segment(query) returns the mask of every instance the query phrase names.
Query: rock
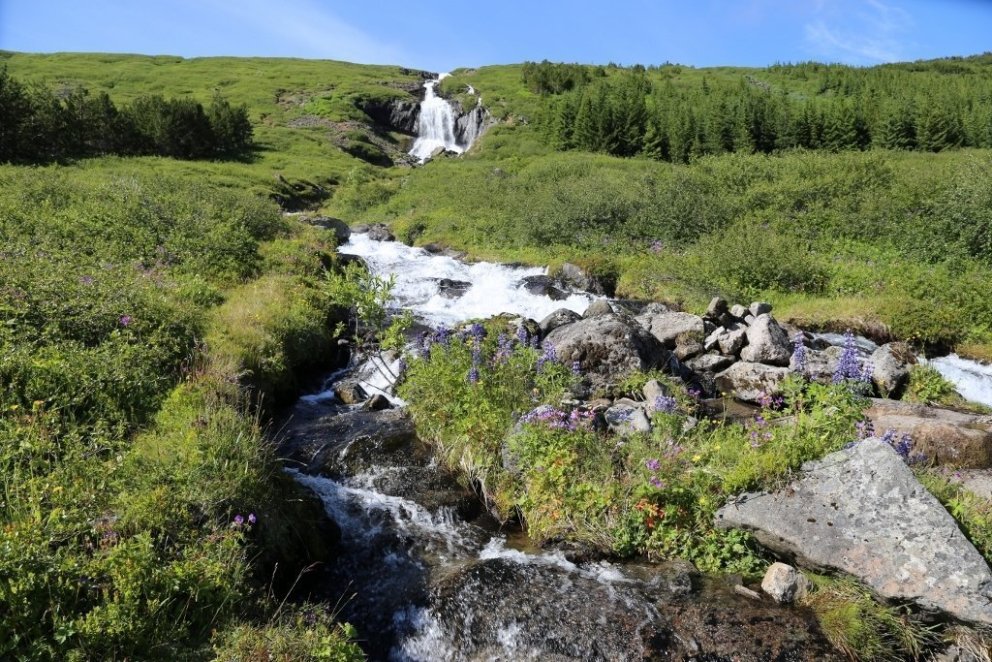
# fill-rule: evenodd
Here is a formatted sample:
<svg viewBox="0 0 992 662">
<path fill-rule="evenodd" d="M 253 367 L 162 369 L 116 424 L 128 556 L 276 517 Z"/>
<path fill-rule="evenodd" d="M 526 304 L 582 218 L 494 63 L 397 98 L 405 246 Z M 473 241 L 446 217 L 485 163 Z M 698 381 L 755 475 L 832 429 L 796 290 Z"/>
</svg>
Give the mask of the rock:
<svg viewBox="0 0 992 662">
<path fill-rule="evenodd" d="M 590 318 L 605 315 L 613 314 L 613 309 L 610 304 L 610 302 L 604 299 L 592 301 L 585 311 L 582 316 L 584 318 Z"/>
<path fill-rule="evenodd" d="M 394 241 L 395 237 L 386 225 L 381 223 L 368 225 L 367 233 L 370 240 L 383 242 L 388 241 Z"/>
<path fill-rule="evenodd" d="M 616 402 L 604 412 L 604 416 L 611 431 L 619 434 L 642 433 L 650 432 L 651 424 L 643 408 L 639 403 L 626 399 L 621 399 Z"/>
<path fill-rule="evenodd" d="M 772 304 L 765 302 L 753 302 L 749 305 L 748 311 L 752 317 L 758 318 L 762 315 L 771 313 L 772 309 Z"/>
<path fill-rule="evenodd" d="M 392 407 L 392 404 L 387 397 L 382 394 L 376 393 L 363 404 L 363 410 L 370 411 L 380 411 L 388 409 Z"/>
<path fill-rule="evenodd" d="M 916 356 L 912 349 L 907 343 L 896 342 L 883 345 L 873 352 L 871 356 L 872 374 L 872 381 L 884 397 L 898 397 L 909 378 L 909 367 L 917 362 Z"/>
<path fill-rule="evenodd" d="M 741 361 L 715 376 L 715 386 L 721 392 L 732 395 L 738 399 L 750 402 L 758 402 L 763 395 L 775 395 L 779 393 L 781 383 L 790 373 L 789 368 L 769 366 L 765 364 Z"/>
<path fill-rule="evenodd" d="M 521 282 L 525 290 L 536 296 L 547 296 L 553 300 L 559 301 L 568 298 L 568 294 L 558 287 L 556 281 L 549 276 L 541 275 L 530 276 L 524 277 Z"/>
<path fill-rule="evenodd" d="M 570 309 L 564 308 L 560 308 L 547 316 L 538 324 L 543 337 L 555 329 L 575 322 L 583 318 L 579 314 Z"/>
<path fill-rule="evenodd" d="M 883 399 L 872 399 L 871 405 L 864 414 L 871 422 L 876 435 L 880 436 L 891 429 L 897 436 L 910 435 L 910 456 L 920 455 L 935 464 L 966 469 L 983 469 L 992 467 L 992 417 L 964 413 L 942 408 Z"/>
<path fill-rule="evenodd" d="M 913 601 L 925 609 L 941 611 L 965 622 L 992 624 L 992 572 L 980 554 L 964 536 L 951 516 L 920 483 L 892 447 L 879 439 L 869 439 L 805 465 L 797 479 L 777 493 L 748 493 L 720 509 L 715 516 L 719 528 L 742 528 L 753 533 L 760 544 L 816 570 L 851 574 L 886 599 Z"/>
<path fill-rule="evenodd" d="M 729 312 L 736 318 L 741 320 L 748 315 L 748 309 L 742 305 L 738 304 L 731 307 Z"/>
<path fill-rule="evenodd" d="M 734 592 L 737 594 L 752 600 L 761 600 L 761 595 L 757 592 L 753 590 L 748 588 L 741 584 L 734 585 Z"/>
<path fill-rule="evenodd" d="M 699 337 L 703 336 L 705 332 L 703 320 L 698 316 L 682 312 L 666 312 L 658 314 L 649 313 L 640 315 L 636 318 L 639 323 L 647 329 L 660 341 L 671 348 L 675 347 L 676 338 L 682 334 L 695 334 Z"/>
<path fill-rule="evenodd" d="M 687 361 L 686 366 L 695 372 L 700 373 L 717 372 L 724 369 L 733 363 L 733 358 L 716 353 L 711 353 L 698 356 Z"/>
<path fill-rule="evenodd" d="M 381 100 L 373 98 L 362 100 L 360 106 L 361 110 L 373 120 L 378 125 L 413 136 L 417 133 L 420 104 L 418 100 L 412 98 L 408 100 L 402 99 Z"/>
<path fill-rule="evenodd" d="M 342 403 L 350 405 L 359 404 L 363 402 L 367 399 L 368 395 L 357 380 L 346 379 L 340 381 L 334 385 L 333 389 L 335 394 Z"/>
<path fill-rule="evenodd" d="M 667 362 L 668 354 L 655 338 L 628 318 L 613 314 L 606 314 L 582 320 L 550 331 L 543 344 L 554 347 L 557 357 L 568 366 L 578 360 L 594 386 L 603 386 L 614 380 L 622 379 L 636 371 L 645 371 Z"/>
<path fill-rule="evenodd" d="M 280 453 L 291 458 L 307 468 L 310 473 L 327 472 L 334 475 L 344 471 L 343 458 L 353 444 L 374 446 L 386 450 L 404 446 L 416 440 L 416 433 L 413 423 L 403 409 L 390 409 L 381 411 L 352 411 L 337 415 L 328 415 L 301 423 L 295 423 L 282 444 Z"/>
<path fill-rule="evenodd" d="M 992 502 L 992 471 L 988 470 L 961 470 L 945 475 L 951 482 L 961 484 L 964 489 L 978 497 Z"/>
<path fill-rule="evenodd" d="M 315 216 L 313 217 L 303 217 L 304 220 L 311 225 L 332 231 L 338 244 L 346 243 L 349 239 L 351 234 L 351 230 L 347 223 L 340 219 L 324 216 Z"/>
<path fill-rule="evenodd" d="M 790 603 L 804 597 L 809 589 L 809 580 L 792 566 L 779 562 L 771 564 L 763 579 L 761 586 L 763 591 L 769 595 L 778 603 Z"/>
<path fill-rule="evenodd" d="M 652 406 L 659 397 L 670 397 L 671 393 L 667 388 L 656 380 L 649 380 L 644 386 L 642 390 L 645 400 L 648 406 Z"/>
<path fill-rule="evenodd" d="M 574 264 L 566 262 L 560 268 L 558 275 L 562 283 L 574 289 L 580 290 L 598 295 L 608 295 L 612 294 L 612 288 L 608 287 L 599 279 L 591 275 L 580 267 Z"/>
<path fill-rule="evenodd" d="M 792 351 L 792 347 L 786 334 L 773 318 L 767 314 L 761 314 L 746 330 L 747 346 L 742 349 L 740 355 L 742 360 L 751 362 L 782 366 L 788 366 Z"/>
<path fill-rule="evenodd" d="M 438 280 L 439 294 L 444 297 L 450 299 L 456 299 L 462 297 L 472 286 L 472 282 L 461 281 L 444 278 Z"/>
<path fill-rule="evenodd" d="M 731 328 L 727 328 L 717 337 L 717 344 L 722 354 L 729 356 L 735 356 L 739 354 L 747 343 L 747 328 L 741 324 Z"/>
<path fill-rule="evenodd" d="M 714 319 L 720 319 L 724 314 L 728 313 L 728 304 L 726 300 L 720 297 L 714 297 L 709 304 L 705 316 Z"/>
<path fill-rule="evenodd" d="M 679 361 L 684 361 L 702 353 L 704 349 L 702 342 L 701 334 L 692 332 L 680 334 L 675 338 L 675 354 Z"/>
</svg>

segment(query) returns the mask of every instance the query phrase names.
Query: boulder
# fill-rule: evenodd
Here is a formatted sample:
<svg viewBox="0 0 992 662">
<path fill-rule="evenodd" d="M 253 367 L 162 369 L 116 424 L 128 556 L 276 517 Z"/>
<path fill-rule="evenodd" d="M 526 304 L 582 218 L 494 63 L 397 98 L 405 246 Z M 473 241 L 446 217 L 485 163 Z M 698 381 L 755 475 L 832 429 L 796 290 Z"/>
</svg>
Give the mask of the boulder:
<svg viewBox="0 0 992 662">
<path fill-rule="evenodd" d="M 525 276 L 521 282 L 526 291 L 536 296 L 546 296 L 556 301 L 563 300 L 568 298 L 568 294 L 557 286 L 557 282 L 549 276 L 543 275 Z"/>
<path fill-rule="evenodd" d="M 359 404 L 365 401 L 368 395 L 357 380 L 353 379 L 347 379 L 337 382 L 333 387 L 334 393 L 342 403 L 350 405 Z"/>
<path fill-rule="evenodd" d="M 629 318 L 613 314 L 606 314 L 584 319 L 551 331 L 545 339 L 544 345 L 553 347 L 558 358 L 568 366 L 577 361 L 594 386 L 601 386 L 616 380 L 620 380 L 636 371 L 645 371 L 667 362 L 668 354 L 655 337 L 640 327 Z"/>
<path fill-rule="evenodd" d="M 730 314 L 738 319 L 742 319 L 749 314 L 748 310 L 744 305 L 736 304 L 730 308 Z"/>
<path fill-rule="evenodd" d="M 304 217 L 304 220 L 311 225 L 325 229 L 333 232 L 338 244 L 346 243 L 349 239 L 351 234 L 351 230 L 347 223 L 340 219 L 324 216 L 316 216 L 312 217 Z"/>
<path fill-rule="evenodd" d="M 878 389 L 879 393 L 886 397 L 898 397 L 908 381 L 910 366 L 916 363 L 916 356 L 912 349 L 907 343 L 899 342 L 884 344 L 871 354 L 872 376 L 872 381 Z"/>
<path fill-rule="evenodd" d="M 675 341 L 675 355 L 680 361 L 684 361 L 702 353 L 704 349 L 702 342 L 701 334 L 693 333 L 685 333 L 678 335 Z"/>
<path fill-rule="evenodd" d="M 961 470 L 950 473 L 946 476 L 951 482 L 960 484 L 965 490 L 980 498 L 988 501 L 992 501 L 992 470 Z"/>
<path fill-rule="evenodd" d="M 363 410 L 368 411 L 380 411 L 392 408 L 392 404 L 387 397 L 380 393 L 376 393 L 363 404 Z"/>
<path fill-rule="evenodd" d="M 793 349 L 785 332 L 769 314 L 760 314 L 746 330 L 747 346 L 742 349 L 740 355 L 742 360 L 751 362 L 782 366 L 788 366 Z"/>
<path fill-rule="evenodd" d="M 747 328 L 743 325 L 734 325 L 736 326 L 724 328 L 724 331 L 717 336 L 717 344 L 722 354 L 729 356 L 735 356 L 739 354 L 747 343 Z"/>
<path fill-rule="evenodd" d="M 715 376 L 715 385 L 720 392 L 731 394 L 738 399 L 750 402 L 758 402 L 763 395 L 777 395 L 780 391 L 780 385 L 791 372 L 787 368 L 770 366 L 766 364 L 740 361 Z"/>
<path fill-rule="evenodd" d="M 558 275 L 563 284 L 574 289 L 580 290 L 598 295 L 608 295 L 612 293 L 608 287 L 599 279 L 591 275 L 580 267 L 574 264 L 566 262 L 560 268 Z"/>
<path fill-rule="evenodd" d="M 720 297 L 713 297 L 707 308 L 706 317 L 719 320 L 721 317 L 729 312 L 728 308 L 728 304 L 726 300 Z"/>
<path fill-rule="evenodd" d="M 604 315 L 610 315 L 614 313 L 613 309 L 609 301 L 604 299 L 600 299 L 592 302 L 583 313 L 582 318 L 591 318 Z"/>
<path fill-rule="evenodd" d="M 794 567 L 777 561 L 769 567 L 761 583 L 762 590 L 779 603 L 790 603 L 804 597 L 809 589 L 809 580 Z"/>
<path fill-rule="evenodd" d="M 542 336 L 545 336 L 553 330 L 565 325 L 570 324 L 582 319 L 582 316 L 570 309 L 565 308 L 561 308 L 550 314 L 540 321 L 539 326 Z"/>
<path fill-rule="evenodd" d="M 369 239 L 376 241 L 394 241 L 395 237 L 386 225 L 381 223 L 368 225 L 367 232 Z"/>
<path fill-rule="evenodd" d="M 472 286 L 472 282 L 454 280 L 445 278 L 437 280 L 440 295 L 449 299 L 457 299 L 464 295 Z"/>
<path fill-rule="evenodd" d="M 716 353 L 708 353 L 696 357 L 686 361 L 686 366 L 693 371 L 698 373 L 717 372 L 726 368 L 733 363 L 733 358 Z"/>
<path fill-rule="evenodd" d="M 603 414 L 610 430 L 618 434 L 641 433 L 651 432 L 651 424 L 641 404 L 625 398 L 617 401 L 610 407 Z"/>
<path fill-rule="evenodd" d="M 796 480 L 776 493 L 747 493 L 717 511 L 715 524 L 721 528 L 741 528 L 752 532 L 761 544 L 778 553 L 797 560 L 801 565 L 823 571 L 849 573 L 885 599 L 913 601 L 926 610 L 943 612 L 959 620 L 986 625 L 992 624 L 992 572 L 980 554 L 961 532 L 953 518 L 921 484 L 892 447 L 879 439 L 869 439 L 805 465 Z"/>
<path fill-rule="evenodd" d="M 649 313 L 639 315 L 636 320 L 661 342 L 672 348 L 675 347 L 676 338 L 682 334 L 695 334 L 701 338 L 705 332 L 704 324 L 701 317 L 683 312 L 664 312 L 659 314 Z"/>
<path fill-rule="evenodd" d="M 652 379 L 645 384 L 642 390 L 646 403 L 650 406 L 660 397 L 670 397 L 671 395 L 670 390 L 657 381 Z"/>
<path fill-rule="evenodd" d="M 963 413 L 943 408 L 883 399 L 872 399 L 871 405 L 865 412 L 876 434 L 881 435 L 890 430 L 898 436 L 907 435 L 911 436 L 910 455 L 923 457 L 934 464 L 965 469 L 983 469 L 992 467 L 992 416 Z"/>
<path fill-rule="evenodd" d="M 757 318 L 762 315 L 771 313 L 772 309 L 772 304 L 765 302 L 752 302 L 748 309 L 749 314 Z"/>
</svg>

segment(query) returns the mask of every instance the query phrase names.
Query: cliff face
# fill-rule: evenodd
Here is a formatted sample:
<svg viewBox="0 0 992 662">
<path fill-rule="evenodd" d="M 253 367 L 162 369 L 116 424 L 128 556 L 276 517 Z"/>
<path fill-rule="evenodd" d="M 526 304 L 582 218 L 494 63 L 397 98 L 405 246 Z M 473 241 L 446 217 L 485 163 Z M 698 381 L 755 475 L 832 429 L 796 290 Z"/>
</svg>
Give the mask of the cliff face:
<svg viewBox="0 0 992 662">
<path fill-rule="evenodd" d="M 421 102 L 411 94 L 411 98 L 407 100 L 368 100 L 363 102 L 360 107 L 365 114 L 376 124 L 389 130 L 411 135 L 416 135 Z"/>
</svg>

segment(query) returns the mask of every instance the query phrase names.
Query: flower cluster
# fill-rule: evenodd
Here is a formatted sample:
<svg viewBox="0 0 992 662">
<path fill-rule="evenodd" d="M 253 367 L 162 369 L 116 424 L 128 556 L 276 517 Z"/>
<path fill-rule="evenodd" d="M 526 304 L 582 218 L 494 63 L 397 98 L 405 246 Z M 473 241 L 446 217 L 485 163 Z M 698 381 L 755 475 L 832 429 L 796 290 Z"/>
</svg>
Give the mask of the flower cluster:
<svg viewBox="0 0 992 662">
<path fill-rule="evenodd" d="M 528 424 L 537 424 L 553 429 L 574 431 L 590 421 L 594 415 L 590 412 L 576 409 L 568 412 L 550 405 L 542 405 L 521 417 L 520 422 Z"/>
<path fill-rule="evenodd" d="M 803 334 L 797 333 L 793 340 L 793 353 L 790 361 L 790 365 L 793 371 L 802 376 L 807 376 L 808 368 L 808 360 Z"/>
<path fill-rule="evenodd" d="M 538 359 L 535 365 L 535 369 L 539 372 L 542 371 L 546 363 L 557 363 L 558 360 L 554 346 L 549 344 L 545 348 L 543 355 Z"/>
<path fill-rule="evenodd" d="M 661 463 L 659 459 L 655 458 L 650 458 L 645 460 L 645 467 L 653 474 L 649 479 L 650 484 L 657 489 L 662 489 L 665 484 L 657 475 L 661 468 Z"/>
<path fill-rule="evenodd" d="M 780 410 L 784 405 L 784 400 L 783 396 L 773 395 L 761 392 L 758 399 L 758 403 L 763 409 Z"/>
<path fill-rule="evenodd" d="M 871 381 L 871 365 L 867 364 L 862 368 L 859 362 L 854 336 L 852 330 L 846 330 L 844 337 L 844 348 L 832 378 L 832 383 L 837 384 L 849 381 L 868 383 Z"/>
<path fill-rule="evenodd" d="M 897 431 L 892 429 L 887 429 L 879 439 L 891 446 L 904 460 L 908 460 L 912 444 L 912 436 L 907 433 L 899 435 Z"/>
<path fill-rule="evenodd" d="M 677 401 L 673 396 L 658 395 L 652 404 L 652 408 L 654 412 L 670 414 L 675 413 L 677 408 Z"/>
<path fill-rule="evenodd" d="M 254 525 L 257 521 L 256 515 L 254 513 L 250 513 L 246 518 L 240 514 L 236 514 L 232 522 L 232 526 L 236 528 L 241 528 L 246 526 L 250 527 Z"/>
</svg>

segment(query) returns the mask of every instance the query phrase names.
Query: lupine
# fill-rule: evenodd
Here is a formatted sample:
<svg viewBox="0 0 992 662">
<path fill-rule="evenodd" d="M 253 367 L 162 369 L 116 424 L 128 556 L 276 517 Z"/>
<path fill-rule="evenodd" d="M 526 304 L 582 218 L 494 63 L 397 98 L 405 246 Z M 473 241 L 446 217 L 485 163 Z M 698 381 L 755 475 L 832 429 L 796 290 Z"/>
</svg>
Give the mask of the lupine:
<svg viewBox="0 0 992 662">
<path fill-rule="evenodd" d="M 645 460 L 645 467 L 653 472 L 657 472 L 660 468 L 660 460 L 653 458 Z"/>
<path fill-rule="evenodd" d="M 485 338 L 487 334 L 485 327 L 479 323 L 473 323 L 468 330 L 469 335 L 474 338 L 478 342 Z"/>
<path fill-rule="evenodd" d="M 803 338 L 802 334 L 796 334 L 793 340 L 794 346 L 790 364 L 795 372 L 804 376 L 807 374 L 807 355 L 806 348 L 803 342 Z"/>
<path fill-rule="evenodd" d="M 497 340 L 497 350 L 494 359 L 496 363 L 504 363 L 511 357 L 513 350 L 513 339 L 504 333 L 500 333 Z"/>
<path fill-rule="evenodd" d="M 872 437 L 874 434 L 873 425 L 870 419 L 864 419 L 864 420 L 857 422 L 855 426 L 856 427 L 859 439 L 863 440 Z"/>
<path fill-rule="evenodd" d="M 557 355 L 554 346 L 549 344 L 545 349 L 544 353 L 537 361 L 535 365 L 535 369 L 540 372 L 546 363 L 557 363 Z"/>
<path fill-rule="evenodd" d="M 575 423 L 570 414 L 550 405 L 543 405 L 531 411 L 520 419 L 522 423 L 536 424 L 542 424 L 553 429 L 558 429 L 575 430 Z"/>
<path fill-rule="evenodd" d="M 479 370 L 477 366 L 473 365 L 468 373 L 467 377 L 468 383 L 476 384 L 479 380 Z"/>
<path fill-rule="evenodd" d="M 891 446 L 903 459 L 908 460 L 912 444 L 912 438 L 910 434 L 906 433 L 897 437 L 898 431 L 891 429 L 887 429 L 882 435 L 881 440 Z"/>
<path fill-rule="evenodd" d="M 849 380 L 860 380 L 863 374 L 857 358 L 857 353 L 854 336 L 850 329 L 845 332 L 844 348 L 832 378 L 832 383 L 837 384 Z"/>
<path fill-rule="evenodd" d="M 529 333 L 525 326 L 521 323 L 517 330 L 517 339 L 521 344 L 526 345 L 529 343 Z"/>
<path fill-rule="evenodd" d="M 657 396 L 652 404 L 652 407 L 655 412 L 666 413 L 670 414 L 675 413 L 677 406 L 677 402 L 675 398 L 671 396 L 660 395 Z"/>
</svg>

